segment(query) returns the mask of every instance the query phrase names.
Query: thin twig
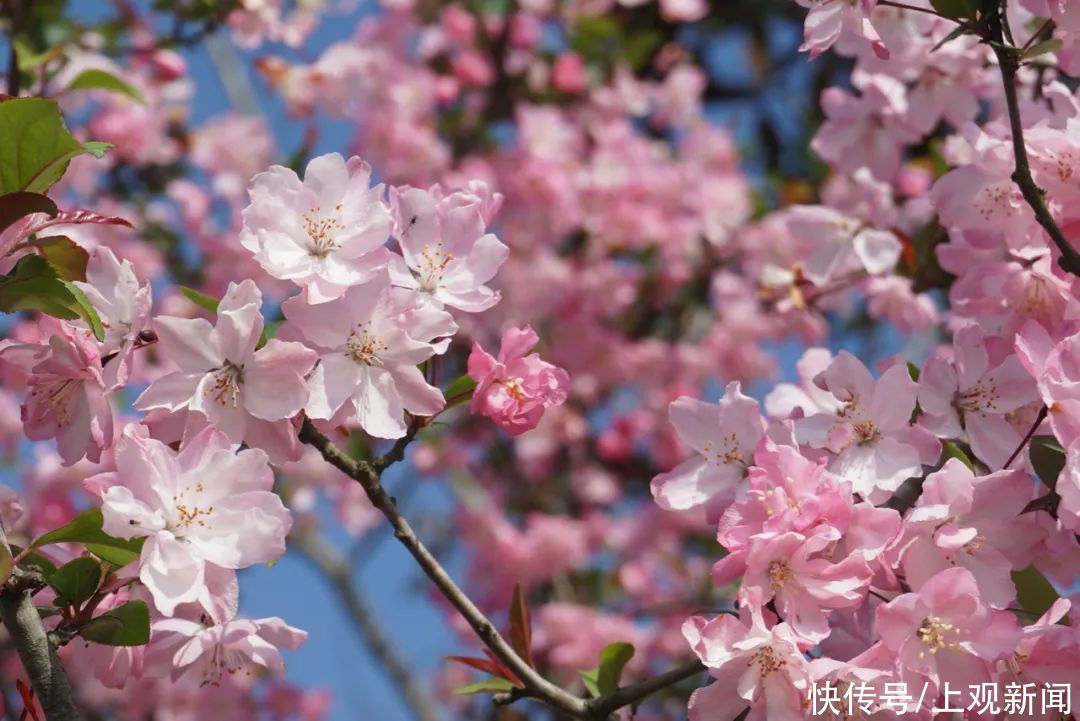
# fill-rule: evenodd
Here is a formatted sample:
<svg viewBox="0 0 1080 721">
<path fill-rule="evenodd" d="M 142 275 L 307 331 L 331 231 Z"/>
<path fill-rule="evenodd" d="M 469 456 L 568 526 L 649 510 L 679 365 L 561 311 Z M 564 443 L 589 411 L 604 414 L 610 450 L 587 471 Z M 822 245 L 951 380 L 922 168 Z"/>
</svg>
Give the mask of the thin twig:
<svg viewBox="0 0 1080 721">
<path fill-rule="evenodd" d="M 1011 130 L 1015 169 L 1011 177 L 1020 190 L 1026 202 L 1031 208 L 1038 223 L 1042 226 L 1062 254 L 1057 263 L 1064 271 L 1080 277 L 1080 253 L 1072 246 L 1055 221 L 1046 204 L 1045 193 L 1035 182 L 1031 172 L 1023 131 L 1023 127 L 1016 85 L 1016 79 L 1022 55 L 1017 49 L 1004 46 L 1002 42 L 1002 30 L 999 22 L 993 40 L 990 44 L 998 60 L 1003 83 Z"/>
<path fill-rule="evenodd" d="M 398 655 L 391 641 L 386 637 L 367 602 L 356 589 L 350 568 L 345 557 L 327 544 L 321 537 L 308 533 L 301 533 L 290 537 L 290 547 L 297 550 L 326 576 L 372 654 L 394 683 L 403 699 L 417 721 L 438 721 L 441 717 L 431 697 L 422 689 L 406 664 Z"/>
<path fill-rule="evenodd" d="M 584 700 L 573 695 L 547 680 L 521 659 L 492 623 L 453 580 L 439 562 L 419 539 L 398 509 L 395 500 L 387 494 L 380 481 L 381 470 L 403 456 L 406 443 L 397 442 L 392 450 L 372 463 L 352 460 L 305 419 L 299 438 L 319 450 L 326 460 L 359 483 L 374 506 L 386 517 L 394 531 L 395 536 L 414 558 L 426 575 L 469 624 L 481 640 L 528 688 L 531 696 L 575 718 L 588 718 L 587 708 Z"/>
<path fill-rule="evenodd" d="M 1002 470 L 1007 470 L 1031 440 L 1039 427 L 1046 418 L 1048 413 L 1048 407 L 1043 404 L 1034 422 L 1020 443 L 1014 450 L 1004 465 Z"/>
<path fill-rule="evenodd" d="M 707 669 L 700 661 L 694 661 L 649 679 L 617 689 L 612 693 L 593 700 L 587 704 L 593 718 L 605 718 L 620 708 L 637 703 L 653 693 L 699 674 Z"/>
</svg>

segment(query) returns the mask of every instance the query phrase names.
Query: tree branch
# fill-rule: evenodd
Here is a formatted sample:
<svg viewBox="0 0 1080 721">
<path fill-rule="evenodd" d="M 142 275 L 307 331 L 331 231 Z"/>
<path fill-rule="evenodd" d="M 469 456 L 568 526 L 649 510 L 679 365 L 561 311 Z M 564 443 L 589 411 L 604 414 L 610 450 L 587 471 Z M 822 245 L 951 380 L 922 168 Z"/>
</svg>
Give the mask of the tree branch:
<svg viewBox="0 0 1080 721">
<path fill-rule="evenodd" d="M 329 579 L 338 596 L 373 655 L 391 678 L 416 721 L 437 721 L 441 718 L 430 696 L 421 688 L 405 663 L 398 655 L 390 641 L 386 638 L 366 600 L 355 589 L 349 565 L 345 557 L 327 544 L 322 538 L 310 533 L 299 533 L 290 538 L 290 545 L 302 554 Z"/>
<path fill-rule="evenodd" d="M 520 658 L 491 622 L 453 580 L 438 561 L 418 538 L 398 509 L 395 500 L 387 494 L 380 481 L 381 470 L 390 463 L 386 456 L 377 459 L 373 464 L 355 461 L 344 453 L 305 419 L 299 438 L 316 448 L 326 460 L 359 483 L 372 503 L 388 520 L 398 541 L 407 549 L 427 576 L 469 624 L 477 635 L 502 664 L 507 666 L 525 685 L 531 696 L 575 718 L 589 718 L 586 702 L 550 682 Z M 404 454 L 404 444 L 395 444 L 392 455 Z"/>
<path fill-rule="evenodd" d="M 678 683 L 694 676 L 706 670 L 705 666 L 699 661 L 695 660 L 684 665 L 673 669 L 652 678 L 620 688 L 610 694 L 603 696 L 586 703 L 593 718 L 605 718 L 615 711 L 625 706 L 635 704 L 655 692 Z"/>
<path fill-rule="evenodd" d="M 48 638 L 40 616 L 33 603 L 27 584 L 15 582 L 25 579 L 18 568 L 0 592 L 0 617 L 9 634 L 47 721 L 82 721 L 83 717 L 76 703 L 70 682 L 65 670 Z M 11 552 L 4 530 L 0 525 L 0 544 L 10 556 Z"/>
<path fill-rule="evenodd" d="M 1080 278 L 1080 253 L 1070 243 L 1055 221 L 1046 204 L 1045 193 L 1035 182 L 1032 176 L 1023 133 L 1023 127 L 1016 85 L 1016 78 L 1022 56 L 1021 51 L 1005 45 L 1001 23 L 999 18 L 994 24 L 990 44 L 998 60 L 1003 83 L 1011 130 L 1015 169 L 1011 177 L 1020 190 L 1025 200 L 1032 210 L 1037 221 L 1047 233 L 1061 254 L 1057 264 L 1065 271 Z"/>
</svg>

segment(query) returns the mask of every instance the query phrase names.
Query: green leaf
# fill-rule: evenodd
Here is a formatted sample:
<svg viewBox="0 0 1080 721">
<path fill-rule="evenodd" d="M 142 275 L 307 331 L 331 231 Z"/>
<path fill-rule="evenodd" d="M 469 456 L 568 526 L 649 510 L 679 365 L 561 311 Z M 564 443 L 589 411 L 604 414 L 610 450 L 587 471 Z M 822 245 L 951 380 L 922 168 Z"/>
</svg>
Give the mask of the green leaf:
<svg viewBox="0 0 1080 721">
<path fill-rule="evenodd" d="M 91 509 L 80 514 L 65 526 L 40 536 L 31 543 L 31 548 L 37 548 L 47 545 L 66 542 L 83 543 L 91 552 L 114 565 L 125 565 L 138 557 L 145 539 L 139 538 L 128 540 L 115 538 L 105 533 L 102 529 L 103 517 L 100 509 Z"/>
<path fill-rule="evenodd" d="M 586 689 L 592 697 L 596 698 L 602 695 L 599 688 L 598 679 L 599 669 L 595 668 L 585 671 L 579 672 Z"/>
<path fill-rule="evenodd" d="M 468 695 L 487 692 L 494 693 L 511 691 L 519 687 L 508 680 L 500 678 L 490 678 L 462 687 L 458 688 L 453 691 L 453 695 Z"/>
<path fill-rule="evenodd" d="M 1021 607 L 1028 611 L 1041 615 L 1046 612 L 1059 597 L 1057 591 L 1037 569 L 1033 564 L 1024 569 L 1012 572 L 1012 578 L 1017 590 L 1017 597 Z"/>
<path fill-rule="evenodd" d="M 19 191 L 0 195 L 0 232 L 25 216 L 36 213 L 46 213 L 51 216 L 56 216 L 59 211 L 54 202 L 46 196 L 36 193 Z"/>
<path fill-rule="evenodd" d="M 40 554 L 33 552 L 26 552 L 19 565 L 25 568 L 36 566 L 40 569 L 47 580 L 58 568 L 51 561 Z M 22 552 L 22 548 L 12 545 L 12 553 L 17 556 Z"/>
<path fill-rule="evenodd" d="M 56 270 L 42 257 L 37 255 L 27 255 L 20 259 L 13 270 L 6 276 L 0 277 L 0 311 L 11 313 L 21 310 L 37 310 L 59 318 L 71 320 L 82 317 L 98 340 L 104 340 L 104 328 L 96 311 L 80 289 L 60 276 Z"/>
<path fill-rule="evenodd" d="M 89 557 L 79 557 L 60 567 L 49 577 L 48 583 L 58 595 L 69 604 L 80 605 L 91 597 L 97 590 L 102 579 L 101 563 L 97 559 Z"/>
<path fill-rule="evenodd" d="M 920 377 L 920 370 L 918 366 L 911 361 L 907 361 L 907 367 L 910 377 L 913 381 L 918 382 Z"/>
<path fill-rule="evenodd" d="M 940 14 L 952 19 L 964 19 L 973 18 L 978 8 L 976 0 L 931 0 L 932 7 Z"/>
<path fill-rule="evenodd" d="M 144 101 L 142 93 L 134 86 L 109 72 L 99 69 L 88 69 L 79 74 L 64 90 L 70 91 L 75 90 L 90 90 L 97 89 L 108 90 L 126 95 L 143 105 Z"/>
<path fill-rule="evenodd" d="M 111 143 L 100 141 L 87 141 L 82 144 L 83 149 L 90 154 L 99 159 L 105 155 L 106 151 L 115 146 Z"/>
<path fill-rule="evenodd" d="M 447 402 L 446 409 L 454 407 L 470 401 L 477 384 L 478 383 L 466 374 L 463 374 L 450 383 L 444 392 L 444 396 Z"/>
<path fill-rule="evenodd" d="M 597 677 L 597 686 L 602 696 L 612 693 L 618 689 L 622 673 L 626 665 L 633 657 L 635 653 L 634 645 L 624 642 L 615 642 L 607 646 L 601 651 Z"/>
<path fill-rule="evenodd" d="M 1023 53 L 1023 59 L 1030 59 L 1044 54 L 1058 51 L 1064 47 L 1064 41 L 1060 38 L 1050 38 L 1033 46 Z"/>
<path fill-rule="evenodd" d="M 968 33 L 968 31 L 963 25 L 955 28 L 933 47 L 930 52 L 934 52 L 953 40 L 954 40 Z"/>
<path fill-rule="evenodd" d="M 101 154 L 108 145 L 103 143 L 79 144 L 65 126 L 57 102 L 43 98 L 14 98 L 0 102 L 0 193 L 23 191 L 44 193 L 62 177 L 71 159 L 86 152 Z"/>
<path fill-rule="evenodd" d="M 211 313 L 216 314 L 220 301 L 210 296 L 192 288 L 184 286 L 180 286 L 180 291 L 192 302 L 199 307 Z"/>
<path fill-rule="evenodd" d="M 61 278 L 68 281 L 86 281 L 86 270 L 89 259 L 89 253 L 67 236 L 58 236 L 48 236 L 36 239 L 33 244 L 38 248 L 40 253 Z"/>
<path fill-rule="evenodd" d="M 1054 436 L 1043 435 L 1032 438 L 1029 448 L 1029 456 L 1035 472 L 1045 485 L 1051 489 L 1055 489 L 1057 480 L 1065 465 L 1065 451 Z"/>
<path fill-rule="evenodd" d="M 6 582 L 11 573 L 13 566 L 13 558 L 11 552 L 8 547 L 0 544 L 0 587 Z"/>
<path fill-rule="evenodd" d="M 138 646 L 148 643 L 150 636 L 150 617 L 149 610 L 145 602 L 136 600 L 127 602 L 91 620 L 81 629 L 80 634 L 84 639 L 105 645 L 116 646 Z"/>
<path fill-rule="evenodd" d="M 953 442 L 949 441 L 945 441 L 942 445 L 942 451 L 943 461 L 951 458 L 955 458 L 959 460 L 970 470 L 974 471 L 974 466 L 972 461 L 964 451 L 957 445 Z"/>
</svg>

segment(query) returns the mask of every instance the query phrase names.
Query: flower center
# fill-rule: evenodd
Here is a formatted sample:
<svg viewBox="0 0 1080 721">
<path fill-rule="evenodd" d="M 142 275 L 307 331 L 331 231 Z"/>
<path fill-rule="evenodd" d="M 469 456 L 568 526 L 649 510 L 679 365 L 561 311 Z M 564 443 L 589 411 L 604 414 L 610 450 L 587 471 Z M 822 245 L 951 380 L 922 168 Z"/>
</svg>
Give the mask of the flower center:
<svg viewBox="0 0 1080 721">
<path fill-rule="evenodd" d="M 957 406 L 965 412 L 994 411 L 1000 396 L 995 385 L 980 381 L 969 390 L 957 395 Z"/>
<path fill-rule="evenodd" d="M 703 449 L 703 454 L 707 459 L 711 457 L 717 465 L 721 465 L 739 463 L 745 464 L 746 461 L 743 455 L 737 438 L 735 432 L 721 438 L 719 446 L 710 441 L 706 443 Z"/>
<path fill-rule="evenodd" d="M 504 382 L 507 391 L 513 398 L 519 402 L 523 402 L 527 400 L 527 397 L 523 389 L 524 379 L 520 377 L 514 377 Z"/>
<path fill-rule="evenodd" d="M 419 264 L 419 279 L 422 289 L 429 292 L 434 291 L 441 280 L 446 268 L 456 257 L 442 250 L 442 242 L 438 241 L 434 246 L 429 245 L 424 248 L 420 255 Z"/>
<path fill-rule="evenodd" d="M 239 404 L 240 387 L 243 383 L 243 365 L 238 366 L 227 360 L 221 367 L 213 372 L 213 385 L 205 391 L 212 400 L 222 406 L 231 404 L 233 408 L 237 408 Z"/>
<path fill-rule="evenodd" d="M 389 346 L 371 333 L 369 321 L 351 332 L 345 344 L 345 354 L 356 363 L 369 366 L 384 365 L 378 357 L 378 353 L 389 350 Z"/>
<path fill-rule="evenodd" d="M 309 254 L 314 257 L 323 258 L 338 247 L 335 238 L 336 233 L 344 229 L 343 225 L 336 214 L 341 211 L 342 205 L 337 204 L 333 215 L 328 217 L 321 217 L 321 210 L 317 207 L 311 209 L 303 215 L 304 228 L 309 240 Z"/>
<path fill-rule="evenodd" d="M 194 526 L 207 529 L 207 523 L 214 510 L 213 505 L 203 508 L 193 503 L 189 503 L 185 498 L 192 489 L 196 495 L 205 491 L 202 483 L 198 483 L 192 488 L 185 488 L 172 497 L 174 507 L 176 511 L 176 517 L 171 530 L 175 531 L 186 530 Z"/>
<path fill-rule="evenodd" d="M 69 402 L 76 388 L 75 382 L 71 379 L 51 380 L 36 386 L 29 394 L 33 397 L 39 397 L 54 418 L 57 429 L 64 428 L 69 422 Z"/>
<path fill-rule="evenodd" d="M 768 569 L 768 573 L 773 590 L 782 588 L 785 583 L 794 579 L 794 574 L 787 560 L 782 559 L 771 562 Z"/>
<path fill-rule="evenodd" d="M 938 650 L 946 647 L 955 649 L 959 646 L 955 641 L 951 642 L 948 639 L 949 635 L 954 632 L 954 625 L 946 622 L 935 616 L 930 616 L 923 620 L 917 632 L 918 638 L 928 647 L 930 654 L 936 654 Z M 920 653 L 920 657 L 924 657 L 924 653 Z"/>
<path fill-rule="evenodd" d="M 762 679 L 766 678 L 770 674 L 783 668 L 786 664 L 786 660 L 777 655 L 772 645 L 768 644 L 760 647 L 755 650 L 747 664 L 749 666 L 756 664 L 759 666 Z"/>
</svg>

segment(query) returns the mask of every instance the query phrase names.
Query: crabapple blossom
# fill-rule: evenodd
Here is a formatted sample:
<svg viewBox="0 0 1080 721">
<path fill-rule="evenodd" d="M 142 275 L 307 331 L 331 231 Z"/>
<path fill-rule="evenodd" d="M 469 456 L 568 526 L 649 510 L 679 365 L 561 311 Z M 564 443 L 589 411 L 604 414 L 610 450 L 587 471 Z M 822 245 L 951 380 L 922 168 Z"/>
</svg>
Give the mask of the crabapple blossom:
<svg viewBox="0 0 1080 721">
<path fill-rule="evenodd" d="M 566 371 L 541 359 L 538 353 L 525 354 L 539 342 L 539 337 L 531 327 L 509 328 L 504 332 L 497 357 L 488 354 L 479 343 L 474 343 L 468 359 L 468 374 L 477 384 L 472 396 L 471 411 L 490 417 L 498 426 L 511 435 L 516 436 L 536 427 L 547 408 L 563 404 L 568 396 L 569 376 Z"/>
<path fill-rule="evenodd" d="M 20 343 L 11 339 L 0 341 L 0 363 L 11 365 L 28 374 L 25 381 L 28 393 L 21 407 L 24 434 L 33 441 L 56 438 L 58 451 L 65 465 L 72 465 L 84 457 L 95 463 L 100 461 L 103 450 L 111 445 L 113 440 L 113 415 L 107 396 L 108 390 L 102 369 L 99 347 L 92 337 L 65 327 L 60 323 L 42 321 L 43 343 Z"/>
<path fill-rule="evenodd" d="M 449 313 L 420 301 L 419 294 L 412 289 L 391 287 L 389 275 L 384 271 L 365 284 L 348 289 L 339 299 L 320 305 L 309 304 L 305 294 L 291 298 L 283 304 L 283 311 L 290 324 L 318 352 L 318 362 L 309 380 L 310 398 L 305 409 L 311 419 L 332 420 L 334 425 L 354 420 L 370 435 L 380 438 L 400 438 L 406 434 L 405 412 L 418 416 L 432 416 L 443 408 L 445 401 L 440 390 L 428 384 L 417 365 L 444 351 L 457 327 Z"/>
<path fill-rule="evenodd" d="M 485 188 L 480 188 L 480 195 L 460 191 L 445 196 L 437 186 L 428 191 L 412 188 L 391 188 L 391 201 L 395 222 L 395 235 L 402 250 L 405 269 L 396 255 L 390 267 L 394 284 L 415 289 L 439 303 L 469 312 L 481 312 L 498 302 L 500 295 L 485 285 L 495 274 L 507 257 L 508 248 L 492 234 L 484 232 L 487 219 L 495 211 L 483 212 L 484 195 L 490 197 L 496 208 L 501 202 L 501 196 L 488 193 Z"/>
<path fill-rule="evenodd" d="M 916 402 L 917 387 L 904 364 L 893 365 L 876 382 L 867 368 L 857 358 L 842 350 L 814 380 L 819 387 L 829 391 L 842 405 L 833 412 L 816 413 L 794 421 L 796 437 L 800 441 L 833 454 L 829 469 L 853 483 L 853 491 L 872 500 L 896 489 L 907 477 L 919 474 L 923 463 L 932 463 L 938 458 L 939 444 L 926 430 L 909 422 Z"/>
<path fill-rule="evenodd" d="M 153 625 L 154 639 L 147 649 L 151 662 L 168 669 L 173 682 L 192 675 L 203 685 L 219 685 L 224 677 L 239 674 L 252 678 L 259 668 L 265 669 L 278 676 L 283 676 L 286 668 L 279 649 L 295 650 L 307 639 L 308 633 L 288 625 L 280 618 L 245 619 L 239 618 L 208 626 L 198 621 L 177 617 L 158 620 Z"/>
<path fill-rule="evenodd" d="M 273 477 L 264 452 L 255 448 L 234 452 L 228 437 L 212 427 L 205 428 L 175 451 L 147 435 L 145 428 L 129 425 L 115 447 L 116 469 L 86 479 L 86 488 L 102 499 L 103 531 L 119 538 L 146 537 L 138 562 L 139 578 L 150 593 L 158 611 L 171 616 L 179 604 L 199 601 L 206 587 L 209 567 L 236 569 L 277 559 L 285 550 L 285 538 L 291 526 L 291 517 L 278 496 L 272 492 Z"/>
<path fill-rule="evenodd" d="M 857 219 L 848 217 L 830 208 L 822 206 L 799 206 L 791 209 L 788 222 L 791 232 L 809 245 L 809 252 L 802 266 L 803 274 L 814 283 L 821 286 L 861 270 L 873 276 L 891 271 L 899 259 L 901 248 L 899 240 L 893 232 L 866 227 Z"/>
<path fill-rule="evenodd" d="M 664 508 L 682 510 L 713 502 L 722 507 L 734 500 L 735 486 L 745 475 L 758 442 L 764 434 L 764 422 L 760 416 L 757 402 L 744 395 L 738 382 L 731 382 L 718 404 L 707 404 L 684 396 L 671 403 L 669 410 L 670 419 L 680 439 L 695 451 L 695 455 L 668 472 L 660 474 L 653 479 L 651 487 L 655 499 Z"/>
<path fill-rule="evenodd" d="M 891 54 L 870 20 L 870 16 L 876 5 L 876 0 L 796 0 L 800 5 L 809 9 L 805 22 L 804 42 L 799 50 L 809 52 L 811 59 L 816 58 L 834 45 L 844 36 L 860 38 L 870 43 L 874 53 L 881 59 L 888 59 Z"/>
<path fill-rule="evenodd" d="M 740 618 L 729 615 L 721 615 L 711 620 L 693 616 L 683 624 L 683 635 L 715 681 L 711 685 L 695 690 L 690 699 L 688 712 L 690 721 L 727 721 L 738 716 L 750 704 L 750 713 L 746 719 L 780 719 L 784 721 L 803 720 L 803 703 L 810 688 L 809 668 L 800 648 L 800 641 L 788 624 L 781 622 L 767 628 L 760 611 Z"/>
<path fill-rule="evenodd" d="M 130 364 L 135 345 L 141 341 L 140 336 L 149 325 L 151 305 L 151 290 L 149 285 L 139 283 L 130 261 L 119 261 L 109 248 L 102 246 L 95 248 L 88 262 L 85 282 L 75 281 L 75 285 L 81 289 L 100 316 L 105 332 L 105 338 L 100 348 L 104 364 L 103 377 L 107 388 L 115 389 L 126 384 L 130 375 Z"/>
<path fill-rule="evenodd" d="M 1015 618 L 1010 612 L 991 609 L 981 598 L 974 576 L 965 568 L 953 567 L 941 571 L 926 581 L 916 592 L 904 593 L 876 609 L 876 625 L 883 645 L 897 657 L 900 671 L 924 679 L 940 688 L 945 681 L 955 689 L 990 681 L 990 664 L 1012 653 L 1020 639 L 1020 630 Z"/>
<path fill-rule="evenodd" d="M 276 165 L 254 177 L 249 188 L 251 203 L 244 211 L 240 242 L 272 277 L 293 281 L 306 289 L 309 303 L 323 303 L 338 297 L 347 288 L 367 281 L 388 262 L 389 255 L 384 245 L 390 234 L 391 218 L 383 200 L 383 185 L 370 187 L 371 167 L 356 156 L 346 161 L 340 154 L 330 153 L 312 159 L 308 164 L 302 181 L 292 170 Z"/>
<path fill-rule="evenodd" d="M 261 313 L 262 294 L 251 279 L 231 285 L 217 307 L 217 323 L 212 326 L 207 320 L 162 316 L 155 318 L 154 325 L 162 351 L 179 369 L 155 380 L 134 403 L 136 408 L 148 411 L 158 409 L 174 413 L 186 411 L 199 417 L 187 419 L 189 426 L 196 430 L 204 422 L 222 430 L 235 445 L 244 442 L 268 451 L 276 462 L 298 458 L 300 450 L 289 419 L 301 411 L 309 399 L 304 379 L 316 362 L 316 353 L 298 343 L 271 339 L 258 349 L 264 325 Z"/>
<path fill-rule="evenodd" d="M 941 438 L 967 438 L 975 455 L 993 468 L 1001 468 L 1021 440 L 1021 433 L 1009 421 L 1010 413 L 1034 401 L 1036 397 L 1034 382 L 1014 353 L 1011 344 L 988 334 L 975 324 L 969 324 L 955 332 L 952 352 L 942 348 L 935 352 L 925 364 L 919 379 L 919 404 L 924 414 L 922 425 Z"/>
</svg>

